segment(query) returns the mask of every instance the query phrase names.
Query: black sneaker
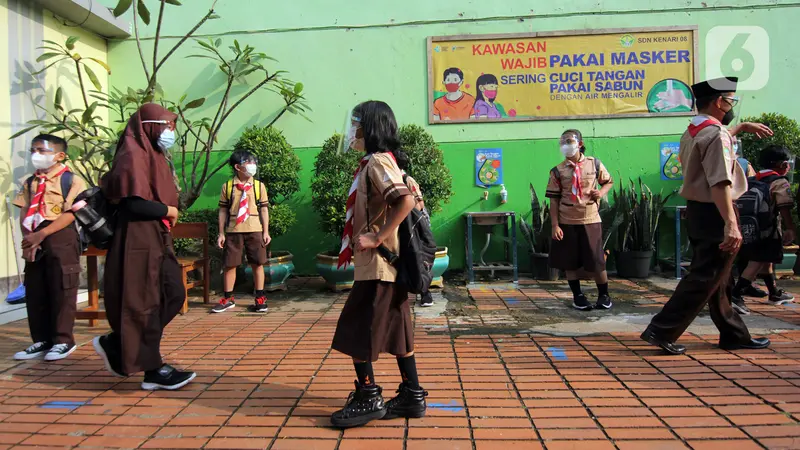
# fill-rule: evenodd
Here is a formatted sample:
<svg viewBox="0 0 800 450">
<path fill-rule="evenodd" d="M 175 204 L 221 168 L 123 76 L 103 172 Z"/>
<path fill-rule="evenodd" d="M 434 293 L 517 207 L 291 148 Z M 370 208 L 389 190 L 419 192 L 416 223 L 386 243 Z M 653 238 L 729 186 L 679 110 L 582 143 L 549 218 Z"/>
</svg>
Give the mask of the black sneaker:
<svg viewBox="0 0 800 450">
<path fill-rule="evenodd" d="M 14 360 L 28 360 L 36 358 L 46 353 L 52 348 L 52 344 L 48 342 L 37 342 L 24 350 L 16 353 L 14 356 Z"/>
<path fill-rule="evenodd" d="M 612 298 L 608 295 L 602 295 L 601 297 L 600 295 L 595 306 L 595 309 L 610 309 L 613 305 Z"/>
<path fill-rule="evenodd" d="M 772 305 L 782 305 L 788 303 L 794 302 L 794 296 L 790 294 L 785 292 L 785 291 L 781 289 L 777 290 L 775 294 L 769 296 L 768 302 Z"/>
<path fill-rule="evenodd" d="M 141 385 L 142 389 L 151 391 L 160 389 L 171 390 L 176 390 L 181 388 L 186 385 L 196 377 L 196 373 L 190 372 L 179 371 L 165 363 L 161 368 L 145 372 L 145 376 Z"/>
<path fill-rule="evenodd" d="M 430 307 L 434 304 L 432 296 L 430 292 L 426 292 L 421 298 L 420 306 L 425 307 Z"/>
<path fill-rule="evenodd" d="M 121 356 L 118 348 L 113 344 L 109 335 L 95 337 L 93 340 L 93 346 L 97 354 L 103 359 L 106 370 L 116 377 L 124 378 L 126 376 L 121 368 Z"/>
<path fill-rule="evenodd" d="M 44 359 L 46 361 L 54 361 L 63 359 L 69 356 L 78 347 L 74 344 L 70 345 L 71 344 L 62 343 L 60 344 L 55 344 L 45 356 Z"/>
<path fill-rule="evenodd" d="M 386 415 L 382 418 L 385 420 L 401 417 L 406 418 L 421 418 L 425 416 L 426 410 L 426 404 L 425 397 L 429 394 L 420 387 L 414 388 L 402 382 L 397 391 L 398 395 L 386 403 Z"/>
<path fill-rule="evenodd" d="M 220 299 L 219 303 L 213 307 L 211 311 L 214 313 L 220 313 L 225 311 L 236 306 L 234 298 L 230 297 L 231 298 L 224 298 Z"/>
<path fill-rule="evenodd" d="M 741 294 L 744 296 L 758 298 L 764 298 L 768 296 L 768 292 L 761 289 L 752 284 L 746 288 L 742 290 Z"/>
<path fill-rule="evenodd" d="M 381 387 L 376 385 L 368 386 L 360 386 L 356 380 L 355 385 L 356 390 L 350 393 L 344 408 L 333 413 L 331 417 L 331 424 L 337 428 L 349 428 L 364 425 L 374 420 L 382 419 L 386 413 L 386 409 L 382 395 L 382 391 Z"/>
<path fill-rule="evenodd" d="M 266 297 L 263 296 L 255 298 L 254 304 L 249 307 L 249 312 L 259 312 L 259 313 L 268 311 L 268 306 L 266 301 Z"/>
<path fill-rule="evenodd" d="M 574 297 L 573 306 L 576 309 L 584 311 L 588 311 L 592 309 L 592 306 L 584 294 L 579 295 Z"/>
<path fill-rule="evenodd" d="M 740 315 L 750 315 L 750 311 L 745 304 L 744 300 L 740 297 L 733 296 L 731 300 L 731 304 L 734 310 Z"/>
</svg>

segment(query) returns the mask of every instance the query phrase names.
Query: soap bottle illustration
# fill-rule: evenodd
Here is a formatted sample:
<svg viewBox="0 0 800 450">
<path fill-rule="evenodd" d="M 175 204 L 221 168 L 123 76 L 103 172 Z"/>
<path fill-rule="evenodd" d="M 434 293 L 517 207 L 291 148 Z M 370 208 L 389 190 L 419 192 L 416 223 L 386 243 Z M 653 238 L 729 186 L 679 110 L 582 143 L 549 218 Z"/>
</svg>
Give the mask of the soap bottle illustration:
<svg viewBox="0 0 800 450">
<path fill-rule="evenodd" d="M 504 184 L 501 184 L 500 196 L 501 198 L 501 204 L 503 204 L 507 203 L 508 192 L 507 191 Z"/>
</svg>

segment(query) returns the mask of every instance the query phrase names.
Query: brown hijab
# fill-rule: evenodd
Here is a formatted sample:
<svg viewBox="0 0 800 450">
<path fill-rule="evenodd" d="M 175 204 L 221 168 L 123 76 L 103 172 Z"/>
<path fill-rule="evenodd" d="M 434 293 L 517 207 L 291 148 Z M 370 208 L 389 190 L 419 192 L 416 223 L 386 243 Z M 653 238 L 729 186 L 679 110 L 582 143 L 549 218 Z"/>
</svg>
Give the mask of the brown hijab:
<svg viewBox="0 0 800 450">
<path fill-rule="evenodd" d="M 118 144 L 110 171 L 102 178 L 101 185 L 105 197 L 110 201 L 115 202 L 128 197 L 139 197 L 145 200 L 160 202 L 168 206 L 178 207 L 178 192 L 172 170 L 168 161 L 158 146 L 157 142 L 161 134 L 169 126 L 165 124 L 153 123 L 142 123 L 143 120 L 163 120 L 176 121 L 177 115 L 157 104 L 151 103 L 144 105 L 131 116 Z"/>
</svg>

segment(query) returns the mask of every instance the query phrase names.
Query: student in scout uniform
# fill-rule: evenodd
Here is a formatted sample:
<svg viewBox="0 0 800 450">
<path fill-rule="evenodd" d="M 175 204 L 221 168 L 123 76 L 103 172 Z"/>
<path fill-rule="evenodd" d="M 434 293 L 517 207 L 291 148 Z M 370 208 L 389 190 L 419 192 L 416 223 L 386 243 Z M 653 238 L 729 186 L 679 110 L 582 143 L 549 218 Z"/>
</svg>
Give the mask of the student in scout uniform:
<svg viewBox="0 0 800 450">
<path fill-rule="evenodd" d="M 33 139 L 30 150 L 31 162 L 36 171 L 24 183 L 13 204 L 21 208 L 21 222 L 24 239 L 22 244 L 25 269 L 26 306 L 30 332 L 34 344 L 14 355 L 17 360 L 33 359 L 44 354 L 44 360 L 51 361 L 60 360 L 70 355 L 76 348 L 73 334 L 80 270 L 80 258 L 81 248 L 73 213 L 69 210 L 76 196 L 86 188 L 85 182 L 70 172 L 68 167 L 63 164 L 67 143 L 57 136 L 42 134 Z"/>
<path fill-rule="evenodd" d="M 357 377 L 356 388 L 349 398 L 344 408 L 334 413 L 331 418 L 332 425 L 343 428 L 363 425 L 375 419 L 403 417 L 423 417 L 426 409 L 425 397 L 427 393 L 420 387 L 414 353 L 414 335 L 407 290 L 396 282 L 397 271 L 383 255 L 386 250 L 398 255 L 399 250 L 398 227 L 415 205 L 414 198 L 405 183 L 395 158 L 400 146 L 394 114 L 386 102 L 368 101 L 357 106 L 351 114 L 352 120 L 347 146 L 355 150 L 366 152 L 354 177 L 347 203 L 346 223 L 339 259 L 340 267 L 350 262 L 355 245 L 355 282 L 341 313 L 331 348 L 352 357 Z M 377 360 L 380 353 L 390 353 L 396 357 L 402 380 L 397 397 L 384 403 L 381 387 L 376 384 L 371 363 Z"/>
<path fill-rule="evenodd" d="M 738 78 L 728 77 L 701 82 L 692 86 L 698 112 L 680 141 L 680 160 L 683 166 L 684 179 L 680 193 L 687 201 L 687 229 L 693 253 L 689 274 L 681 280 L 672 296 L 642 334 L 641 338 L 651 344 L 660 347 L 668 354 L 684 354 L 686 347 L 675 343 L 708 302 L 712 320 L 720 332 L 719 347 L 726 350 L 767 348 L 771 342 L 765 338 L 752 338 L 746 326 L 731 304 L 732 287 L 730 283 L 733 260 L 741 245 L 742 239 L 734 201 L 745 192 L 747 185 L 744 172 L 737 162 L 733 151 L 732 136 L 742 131 L 755 133 L 759 136 L 773 134 L 767 126 L 751 123 L 741 123 L 729 131 L 726 127 L 734 118 L 733 108 L 739 100 L 735 95 Z"/>
<path fill-rule="evenodd" d="M 268 308 L 264 289 L 265 277 L 263 267 L 267 262 L 267 246 L 271 241 L 269 230 L 268 197 L 264 184 L 253 178 L 257 171 L 257 161 L 255 155 L 245 150 L 236 150 L 230 158 L 229 163 L 235 174 L 234 178 L 223 185 L 219 203 L 219 235 L 217 244 L 223 251 L 224 272 L 223 276 L 224 296 L 211 311 L 218 314 L 236 306 L 233 293 L 236 277 L 236 269 L 241 265 L 243 254 L 251 266 L 254 278 L 255 296 L 254 304 L 249 308 L 251 312 L 266 312 Z"/>
<path fill-rule="evenodd" d="M 603 164 L 597 158 L 585 156 L 585 149 L 581 133 L 577 130 L 567 130 L 561 136 L 560 147 L 565 160 L 551 170 L 545 197 L 551 198 L 551 210 L 552 240 L 549 263 L 551 267 L 566 271 L 568 282 L 573 294 L 573 307 L 580 310 L 591 310 L 592 306 L 582 291 L 578 271 L 581 268 L 594 274 L 598 289 L 597 309 L 608 309 L 612 307 L 612 300 L 608 292 L 608 282 L 602 238 L 602 226 L 599 211 L 599 200 L 607 195 L 613 184 L 612 178 Z"/>
<path fill-rule="evenodd" d="M 774 232 L 771 237 L 742 246 L 739 256 L 747 263 L 733 291 L 733 307 L 740 314 L 746 315 L 750 313 L 742 298 L 749 293 L 756 276 L 760 275 L 769 290 L 769 304 L 780 305 L 794 301 L 794 297 L 777 287 L 770 267 L 774 264 L 780 264 L 783 260 L 783 246 L 794 241 L 795 231 L 792 215 L 793 201 L 790 184 L 786 176 L 790 169 L 791 154 L 786 147 L 771 145 L 762 150 L 759 159 L 759 166 L 765 168 L 756 174 L 756 180 L 769 184 L 769 202 L 775 213 Z M 782 230 L 778 214 L 783 220 L 784 227 Z"/>
<path fill-rule="evenodd" d="M 178 191 L 168 149 L 175 143 L 176 114 L 156 104 L 150 103 L 144 105 L 131 116 L 117 146 L 110 170 L 102 179 L 100 185 L 106 200 L 118 206 L 114 234 L 107 254 L 104 276 L 104 302 L 107 316 L 112 332 L 94 339 L 93 346 L 111 374 L 122 377 L 139 372 L 146 373 L 141 386 L 143 390 L 180 389 L 196 377 L 194 372 L 180 371 L 162 361 L 160 345 L 164 329 L 179 312 L 185 300 L 181 268 L 175 256 L 170 230 L 178 221 Z"/>
<path fill-rule="evenodd" d="M 397 165 L 401 169 L 404 181 L 406 185 L 409 189 L 415 201 L 415 206 L 419 211 L 423 211 L 425 208 L 422 192 L 419 185 L 414 178 L 406 174 L 406 170 L 409 164 L 409 160 L 407 155 L 405 152 L 399 151 L 396 158 Z M 420 306 L 425 307 L 429 307 L 433 306 L 433 299 L 429 290 L 421 294 Z"/>
</svg>

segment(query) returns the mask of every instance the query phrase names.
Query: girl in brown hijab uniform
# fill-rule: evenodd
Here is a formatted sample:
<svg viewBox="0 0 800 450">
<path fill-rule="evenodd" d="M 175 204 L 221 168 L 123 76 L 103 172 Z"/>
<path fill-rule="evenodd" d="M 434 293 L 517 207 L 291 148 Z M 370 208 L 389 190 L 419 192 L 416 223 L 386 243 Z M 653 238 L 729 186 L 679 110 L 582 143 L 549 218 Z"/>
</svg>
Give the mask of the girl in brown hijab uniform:
<svg viewBox="0 0 800 450">
<path fill-rule="evenodd" d="M 103 359 L 108 370 L 115 375 L 122 376 L 144 371 L 145 375 L 142 388 L 146 390 L 166 389 L 172 390 L 181 388 L 195 378 L 196 373 L 177 370 L 161 361 L 160 343 L 164 327 L 176 316 L 185 300 L 185 292 L 181 282 L 181 272 L 174 254 L 170 229 L 178 219 L 178 192 L 167 151 L 175 142 L 175 114 L 156 104 L 144 104 L 130 119 L 118 145 L 110 170 L 101 180 L 101 187 L 107 200 L 118 205 L 118 216 L 114 235 L 106 260 L 104 280 L 106 312 L 112 333 L 94 339 L 94 348 Z"/>
</svg>

